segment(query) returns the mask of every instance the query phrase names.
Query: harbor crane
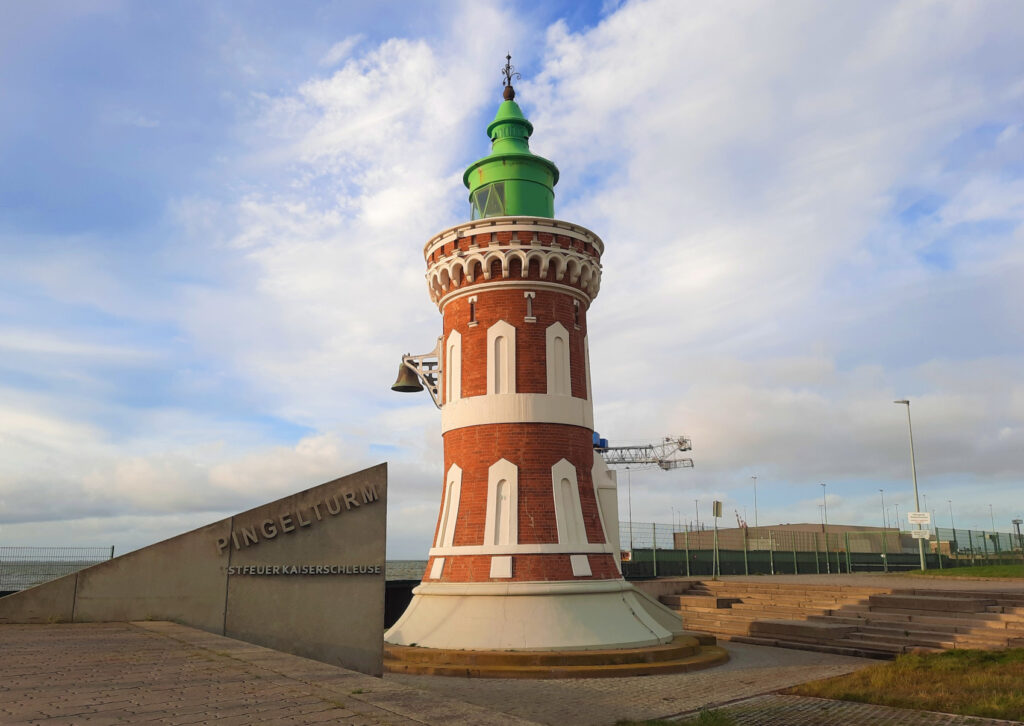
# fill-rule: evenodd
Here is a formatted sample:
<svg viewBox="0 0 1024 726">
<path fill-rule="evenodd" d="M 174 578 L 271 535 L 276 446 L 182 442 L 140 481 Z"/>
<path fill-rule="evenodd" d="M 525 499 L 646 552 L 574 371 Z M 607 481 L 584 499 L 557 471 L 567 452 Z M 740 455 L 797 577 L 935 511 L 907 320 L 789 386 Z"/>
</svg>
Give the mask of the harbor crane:
<svg viewBox="0 0 1024 726">
<path fill-rule="evenodd" d="M 680 456 L 684 452 L 690 451 L 692 447 L 690 439 L 682 436 L 674 437 L 665 437 L 660 443 L 623 446 L 609 446 L 607 441 L 594 432 L 594 450 L 602 456 L 608 467 L 617 466 L 654 465 L 663 470 L 669 470 L 681 468 L 692 468 L 694 464 L 692 458 Z"/>
</svg>

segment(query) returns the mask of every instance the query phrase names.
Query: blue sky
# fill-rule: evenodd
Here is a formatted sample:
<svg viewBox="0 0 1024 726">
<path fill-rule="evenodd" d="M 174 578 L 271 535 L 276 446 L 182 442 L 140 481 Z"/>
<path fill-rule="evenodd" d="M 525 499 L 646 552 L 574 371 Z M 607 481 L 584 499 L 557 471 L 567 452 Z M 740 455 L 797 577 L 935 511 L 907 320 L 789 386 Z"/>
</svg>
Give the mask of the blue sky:
<svg viewBox="0 0 1024 726">
<path fill-rule="evenodd" d="M 953 499 L 958 525 L 989 526 L 989 502 L 1008 520 L 1024 513 L 1024 227 L 1024 11 L 1018 3 L 686 3 L 652 0 L 620 3 L 9 3 L 0 8 L 0 165 L 0 543 L 136 546 L 387 458 L 391 465 L 390 557 L 422 557 L 435 523 L 441 458 L 438 414 L 426 397 L 400 397 L 388 391 L 401 352 L 429 350 L 441 323 L 423 282 L 422 243 L 469 215 L 460 172 L 487 150 L 484 127 L 497 106 L 505 51 L 523 73 L 517 96 L 536 128 L 532 148 L 560 165 L 555 214 L 593 229 L 606 241 L 603 284 L 589 317 L 598 429 L 615 442 L 639 442 L 684 433 L 694 439 L 694 471 L 632 473 L 634 518 L 645 522 L 714 498 L 752 514 L 751 474 L 758 474 L 760 521 L 816 521 L 821 481 L 828 482 L 830 518 L 854 522 L 879 520 L 878 488 L 905 513 L 911 501 L 904 416 L 892 399 L 912 398 L 919 473 L 930 503 Z"/>
</svg>

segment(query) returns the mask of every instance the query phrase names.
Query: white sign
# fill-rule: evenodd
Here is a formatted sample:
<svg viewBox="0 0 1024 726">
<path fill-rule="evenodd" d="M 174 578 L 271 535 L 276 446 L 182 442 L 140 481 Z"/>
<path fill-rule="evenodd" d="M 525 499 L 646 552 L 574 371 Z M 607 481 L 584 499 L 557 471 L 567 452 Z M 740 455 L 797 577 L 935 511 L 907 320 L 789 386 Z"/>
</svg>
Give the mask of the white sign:
<svg viewBox="0 0 1024 726">
<path fill-rule="evenodd" d="M 908 520 L 910 524 L 914 524 L 931 525 L 931 514 L 928 512 L 908 512 Z"/>
<path fill-rule="evenodd" d="M 920 529 L 922 530 L 912 530 L 911 532 L 913 539 L 929 539 L 931 535 L 930 530 Z"/>
</svg>

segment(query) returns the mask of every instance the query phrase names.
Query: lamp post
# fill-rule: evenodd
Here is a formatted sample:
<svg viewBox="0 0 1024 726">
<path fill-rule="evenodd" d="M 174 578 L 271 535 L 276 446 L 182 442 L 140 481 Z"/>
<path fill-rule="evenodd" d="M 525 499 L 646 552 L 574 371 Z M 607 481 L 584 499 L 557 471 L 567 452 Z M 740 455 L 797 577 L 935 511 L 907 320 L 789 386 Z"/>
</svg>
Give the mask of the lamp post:
<svg viewBox="0 0 1024 726">
<path fill-rule="evenodd" d="M 826 528 L 828 523 L 827 516 L 827 508 L 826 487 L 826 483 L 822 482 L 821 481 L 820 485 L 823 489 L 823 501 L 824 525 Z"/>
<path fill-rule="evenodd" d="M 695 523 L 696 531 L 700 532 L 699 514 L 698 499 L 695 499 Z"/>
<path fill-rule="evenodd" d="M 956 534 L 954 517 L 951 499 L 947 499 L 949 507 L 951 527 L 952 531 L 952 538 L 954 547 L 959 551 Z"/>
<path fill-rule="evenodd" d="M 627 475 L 627 493 L 629 524 L 630 554 L 632 558 L 633 544 L 633 523 L 631 509 L 631 477 L 629 467 L 626 467 Z"/>
<path fill-rule="evenodd" d="M 827 529 L 828 522 L 827 517 L 827 509 L 826 486 L 825 482 L 821 482 L 820 485 L 823 489 L 823 532 L 825 540 L 826 564 L 826 572 L 830 575 L 830 557 L 828 544 Z"/>
<path fill-rule="evenodd" d="M 757 495 L 757 482 L 758 476 L 754 474 L 751 478 L 753 479 L 754 500 L 755 516 L 755 528 L 759 527 L 758 526 L 758 518 Z"/>
<path fill-rule="evenodd" d="M 910 402 L 907 398 L 894 401 L 895 404 L 905 405 L 908 419 L 908 427 L 910 442 L 910 448 L 912 468 L 912 474 L 915 498 L 915 505 L 916 511 L 920 512 L 920 501 L 918 493 L 918 489 L 912 431 L 912 426 L 910 412 Z M 924 550 L 924 539 L 918 539 L 920 566 L 922 571 L 927 570 Z M 922 526 L 918 523 L 918 530 Z"/>
<path fill-rule="evenodd" d="M 884 489 L 879 489 L 881 496 L 881 502 L 883 517 L 883 530 L 888 529 L 888 524 L 885 505 L 884 498 Z"/>
<path fill-rule="evenodd" d="M 994 521 L 993 505 L 989 504 L 990 511 L 990 515 L 991 527 L 993 534 L 996 530 L 996 527 Z"/>
</svg>

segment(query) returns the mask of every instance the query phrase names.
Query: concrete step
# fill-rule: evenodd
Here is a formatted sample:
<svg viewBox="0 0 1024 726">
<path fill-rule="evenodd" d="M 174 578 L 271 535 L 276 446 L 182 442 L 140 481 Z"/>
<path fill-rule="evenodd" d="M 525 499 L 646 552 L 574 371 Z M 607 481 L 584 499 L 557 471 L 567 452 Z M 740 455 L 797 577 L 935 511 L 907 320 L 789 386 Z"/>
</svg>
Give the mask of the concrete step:
<svg viewBox="0 0 1024 726">
<path fill-rule="evenodd" d="M 987 608 L 994 604 L 992 600 L 984 598 L 934 596 L 888 594 L 870 596 L 868 602 L 870 606 L 895 609 L 974 613 L 985 612 Z"/>
<path fill-rule="evenodd" d="M 661 596 L 659 599 L 662 603 L 670 607 L 677 608 L 686 608 L 695 607 L 721 609 L 729 608 L 734 603 L 740 602 L 740 599 L 736 598 L 720 597 L 712 595 L 686 594 L 674 595 Z"/>
<path fill-rule="evenodd" d="M 687 605 L 683 606 L 676 606 L 669 608 L 683 615 L 701 615 L 705 614 L 714 615 L 734 613 L 731 608 L 720 608 Z M 738 610 L 734 615 L 738 617 L 743 617 L 744 613 Z"/>
<path fill-rule="evenodd" d="M 1017 593 L 1010 593 L 997 591 L 975 590 L 940 591 L 932 590 L 916 589 L 911 592 L 916 595 L 933 595 L 937 593 L 952 593 L 959 596 L 968 597 L 988 598 L 996 600 L 996 605 L 1004 605 L 1012 607 L 1024 607 L 1024 595 Z"/>
<path fill-rule="evenodd" d="M 787 640 L 809 640 L 815 642 L 831 641 L 844 638 L 858 629 L 854 626 L 834 623 L 793 620 L 773 619 L 775 620 L 758 620 L 750 623 L 749 632 L 751 636 L 770 637 Z"/>
<path fill-rule="evenodd" d="M 1018 617 L 1024 618 L 1024 607 L 1004 606 L 1006 605 L 997 604 L 988 607 L 986 611 L 990 612 L 1010 615 Z"/>
<path fill-rule="evenodd" d="M 409 662 L 393 658 L 384 658 L 384 669 L 389 672 L 422 675 L 436 675 L 483 678 L 512 678 L 523 679 L 622 677 L 684 672 L 707 668 L 728 661 L 728 653 L 718 646 L 703 647 L 698 654 L 681 659 L 648 663 L 634 663 L 603 665 L 522 665 L 496 664 L 483 666 L 458 663 L 435 663 Z"/>
<path fill-rule="evenodd" d="M 753 593 L 722 591 L 714 594 L 720 597 L 730 597 L 747 602 L 804 603 L 817 604 L 823 603 L 842 604 L 846 603 L 853 604 L 859 602 L 866 602 L 869 596 L 850 595 L 835 593 L 787 593 L 772 591 Z"/>
<path fill-rule="evenodd" d="M 849 585 L 817 584 L 789 584 L 781 582 L 741 582 L 721 580 L 717 581 L 701 580 L 699 586 L 709 589 L 719 590 L 726 589 L 737 592 L 746 591 L 780 590 L 787 591 L 826 592 L 840 592 L 846 594 L 876 594 L 893 592 L 893 588 Z"/>
<path fill-rule="evenodd" d="M 785 614 L 803 615 L 818 614 L 824 614 L 831 611 L 830 607 L 796 606 L 781 605 L 777 606 L 758 603 L 743 603 L 734 604 L 731 609 L 736 612 L 745 613 L 762 613 L 769 617 L 779 617 Z"/>
<path fill-rule="evenodd" d="M 934 648 L 940 650 L 956 648 L 956 640 L 946 639 L 939 635 L 931 638 L 890 635 L 882 635 L 871 633 L 855 632 L 843 639 L 849 642 L 859 642 L 871 644 L 903 645 L 902 646 L 910 645 Z"/>
<path fill-rule="evenodd" d="M 607 665 L 650 663 L 662 661 L 677 661 L 700 653 L 702 646 L 696 637 L 678 636 L 669 643 L 635 648 L 579 650 L 538 651 L 480 650 L 454 650 L 385 644 L 384 656 L 393 660 L 408 663 L 458 665 L 467 667 L 516 666 L 532 666 L 545 667 Z"/>
<path fill-rule="evenodd" d="M 876 648 L 860 643 L 820 643 L 797 641 L 766 637 L 748 636 L 737 636 L 729 638 L 729 641 L 774 647 L 803 650 L 856 657 L 863 657 L 879 659 L 892 659 L 898 652 L 882 648 Z"/>
<path fill-rule="evenodd" d="M 953 630 L 935 630 L 923 627 L 909 629 L 901 628 L 882 627 L 875 625 L 857 627 L 857 632 L 876 635 L 882 635 L 895 638 L 900 637 L 905 637 L 926 640 L 947 640 L 957 643 L 969 641 L 980 643 L 1001 644 L 1005 645 L 1008 639 L 1006 635 L 988 635 L 984 633 L 968 632 L 957 632 Z"/>
<path fill-rule="evenodd" d="M 870 613 L 875 616 L 882 616 L 895 618 L 900 617 L 907 619 L 923 616 L 938 616 L 963 620 L 983 619 L 1006 622 L 1013 622 L 1017 620 L 1016 616 L 998 613 L 980 612 L 960 612 L 954 611 L 946 612 L 924 609 L 913 609 L 895 608 L 872 605 L 854 605 L 830 611 L 834 614 L 851 614 Z"/>
<path fill-rule="evenodd" d="M 822 615 L 810 615 L 807 619 L 817 621 L 822 620 L 854 625 L 875 625 L 895 628 L 913 626 L 922 627 L 926 626 L 939 630 L 947 627 L 953 632 L 973 632 L 981 630 L 988 631 L 999 634 L 1005 634 L 1008 630 L 1006 621 L 1000 621 L 972 619 L 919 616 L 900 618 L 877 617 L 870 614 L 859 617 L 852 616 Z"/>
<path fill-rule="evenodd" d="M 684 622 L 685 627 L 689 630 L 700 632 L 702 631 L 717 634 L 749 634 L 749 622 L 701 620 L 703 621 L 688 621 Z"/>
</svg>

